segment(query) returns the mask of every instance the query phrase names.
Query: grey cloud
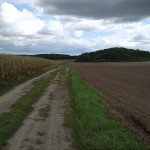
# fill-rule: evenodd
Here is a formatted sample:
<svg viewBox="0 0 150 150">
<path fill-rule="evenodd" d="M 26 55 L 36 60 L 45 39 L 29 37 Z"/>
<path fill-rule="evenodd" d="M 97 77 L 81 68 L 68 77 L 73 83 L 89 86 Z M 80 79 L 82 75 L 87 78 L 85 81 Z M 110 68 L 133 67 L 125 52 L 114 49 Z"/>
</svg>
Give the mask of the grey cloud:
<svg viewBox="0 0 150 150">
<path fill-rule="evenodd" d="M 75 43 L 68 43 L 64 41 L 57 41 L 53 42 L 49 41 L 49 43 L 44 43 L 46 44 L 40 43 L 41 42 L 35 44 L 34 46 L 30 44 L 23 46 L 17 46 L 11 43 L 7 42 L 1 42 L 0 40 L 0 54 L 27 54 L 32 55 L 32 54 L 49 53 L 57 53 L 64 54 L 77 55 L 82 53 L 83 52 L 87 51 L 89 49 L 84 45 L 79 43 L 73 44 Z"/>
<path fill-rule="evenodd" d="M 81 18 L 74 17 L 72 16 L 63 15 L 59 16 L 57 16 L 55 17 L 61 21 L 66 22 L 74 22 L 75 23 L 81 21 Z"/>
<path fill-rule="evenodd" d="M 39 5 L 44 8 L 44 11 L 49 14 L 64 15 L 71 15 L 75 16 L 91 18 L 96 19 L 108 19 L 113 18 L 117 20 L 118 21 L 136 21 L 150 16 L 150 0 L 103 0 L 49 0 L 43 0 L 45 1 L 39 0 Z"/>
<path fill-rule="evenodd" d="M 150 44 L 150 37 L 148 37 L 142 34 L 139 34 L 137 35 L 132 38 L 132 41 L 137 42 L 141 42 L 143 44 Z"/>
<path fill-rule="evenodd" d="M 47 35 L 54 35 L 54 33 L 50 33 L 50 31 L 48 30 L 49 29 L 44 26 L 39 32 L 38 30 L 38 34 Z"/>
<path fill-rule="evenodd" d="M 6 23 L 5 22 L 2 18 L 0 14 L 0 35 L 2 35 L 6 37 L 9 37 L 14 35 L 18 35 L 18 33 L 17 33 L 13 30 L 11 29 L 13 28 L 9 28 L 11 27 Z M 0 13 L 1 13 L 1 12 L 0 11 Z"/>
<path fill-rule="evenodd" d="M 145 40 L 147 38 L 143 35 L 139 34 L 135 36 L 134 35 L 133 40 L 138 41 Z"/>
</svg>

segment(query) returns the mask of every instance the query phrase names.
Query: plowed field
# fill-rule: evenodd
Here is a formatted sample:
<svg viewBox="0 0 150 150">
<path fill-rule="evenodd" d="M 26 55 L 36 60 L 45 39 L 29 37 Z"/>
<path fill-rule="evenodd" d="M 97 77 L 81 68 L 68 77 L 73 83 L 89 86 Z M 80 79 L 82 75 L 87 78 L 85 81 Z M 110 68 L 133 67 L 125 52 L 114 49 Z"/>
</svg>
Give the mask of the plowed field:
<svg viewBox="0 0 150 150">
<path fill-rule="evenodd" d="M 84 79 L 90 83 L 98 89 L 102 94 L 102 103 L 108 108 L 111 115 L 114 118 L 120 119 L 124 124 L 128 130 L 134 135 L 143 139 L 146 143 L 150 143 L 150 62 L 139 62 L 135 63 L 75 63 L 69 64 L 73 67 L 76 68 L 80 75 Z"/>
</svg>

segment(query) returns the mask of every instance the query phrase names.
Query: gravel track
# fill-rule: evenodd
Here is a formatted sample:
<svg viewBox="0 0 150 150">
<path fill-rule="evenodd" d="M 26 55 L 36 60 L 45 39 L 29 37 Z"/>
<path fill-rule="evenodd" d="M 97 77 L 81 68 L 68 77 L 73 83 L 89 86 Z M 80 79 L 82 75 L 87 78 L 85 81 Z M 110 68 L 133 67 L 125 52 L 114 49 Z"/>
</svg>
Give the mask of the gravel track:
<svg viewBox="0 0 150 150">
<path fill-rule="evenodd" d="M 19 85 L 13 89 L 6 93 L 2 96 L 0 96 L 0 114 L 5 112 L 9 111 L 10 106 L 13 104 L 23 96 L 29 91 L 31 90 L 33 86 L 33 82 L 37 81 L 44 77 L 48 75 L 52 72 L 56 70 L 56 69 L 49 71 L 37 77 L 30 79 L 32 80 L 27 81 L 24 83 L 20 85 Z"/>
<path fill-rule="evenodd" d="M 71 142 L 72 140 L 70 134 L 71 133 L 69 129 L 68 129 L 63 126 L 64 120 L 64 112 L 67 105 L 69 99 L 68 94 L 69 96 L 68 89 L 66 83 L 68 76 L 68 70 L 67 68 L 64 70 L 60 70 L 62 71 L 58 73 L 55 78 L 47 89 L 43 95 L 34 106 L 34 110 L 33 111 L 25 120 L 23 124 L 18 130 L 15 134 L 8 142 L 8 146 L 3 149 L 5 150 L 71 150 Z"/>
</svg>

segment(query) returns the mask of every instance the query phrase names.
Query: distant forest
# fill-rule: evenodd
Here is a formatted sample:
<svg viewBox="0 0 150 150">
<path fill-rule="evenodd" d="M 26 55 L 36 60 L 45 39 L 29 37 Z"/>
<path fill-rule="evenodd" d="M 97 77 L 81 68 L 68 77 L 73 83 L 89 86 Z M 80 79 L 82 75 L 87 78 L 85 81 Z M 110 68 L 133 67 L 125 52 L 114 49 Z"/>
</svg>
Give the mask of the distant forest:
<svg viewBox="0 0 150 150">
<path fill-rule="evenodd" d="M 52 60 L 56 60 L 67 59 L 75 59 L 76 57 L 77 56 L 73 56 L 61 54 L 36 54 L 38 55 L 34 55 L 34 57 L 39 57 Z"/>
<path fill-rule="evenodd" d="M 130 49 L 119 47 L 121 48 L 116 47 L 115 48 L 111 48 L 102 50 L 99 50 L 95 52 L 87 53 L 82 54 L 76 58 L 76 61 L 79 62 L 120 62 L 124 61 L 122 62 L 133 61 L 146 61 L 150 60 L 150 52 L 146 51 L 142 51 L 138 50 Z"/>
</svg>

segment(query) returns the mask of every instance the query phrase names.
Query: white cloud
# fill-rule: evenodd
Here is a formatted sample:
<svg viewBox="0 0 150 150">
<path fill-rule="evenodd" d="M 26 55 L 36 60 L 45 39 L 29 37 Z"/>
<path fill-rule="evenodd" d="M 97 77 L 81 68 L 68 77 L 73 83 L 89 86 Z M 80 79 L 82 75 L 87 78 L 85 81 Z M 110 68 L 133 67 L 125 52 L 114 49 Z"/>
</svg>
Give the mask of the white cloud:
<svg viewBox="0 0 150 150">
<path fill-rule="evenodd" d="M 47 53 L 58 53 L 79 54 L 84 52 L 91 51 L 117 46 L 121 46 L 149 50 L 150 48 L 150 36 L 148 31 L 150 31 L 150 23 L 144 24 L 144 21 L 123 23 L 116 23 L 111 19 L 94 20 L 90 19 L 64 15 L 62 16 L 57 15 L 51 16 L 45 16 L 40 12 L 40 16 L 31 11 L 25 8 L 19 11 L 14 5 L 7 2 L 3 2 L 0 6 L 0 53 L 5 51 L 11 53 Z M 37 5 L 35 0 L 30 1 L 20 0 L 15 0 L 16 3 L 27 3 L 31 5 Z M 40 17 L 43 16 L 42 20 Z M 45 17 L 47 18 L 43 19 Z"/>
<path fill-rule="evenodd" d="M 83 35 L 83 31 L 75 31 L 74 36 L 75 34 L 75 37 L 79 38 Z"/>
<path fill-rule="evenodd" d="M 44 27 L 39 31 L 40 34 L 55 35 L 64 35 L 68 33 L 66 32 L 62 23 L 56 20 L 57 21 L 52 21 L 46 22 Z"/>
<path fill-rule="evenodd" d="M 31 35 L 36 33 L 44 26 L 44 22 L 39 19 L 32 13 L 25 9 L 24 8 L 21 12 L 16 9 L 12 4 L 7 3 L 3 3 L 1 6 L 0 11 L 0 21 L 4 24 L 1 24 L 1 28 L 5 30 L 2 30 L 3 34 L 7 35 L 8 34 L 10 33 L 14 34 L 14 33 L 22 35 Z"/>
<path fill-rule="evenodd" d="M 78 22 L 75 22 L 73 21 L 66 23 L 65 27 L 68 29 L 84 31 L 90 32 L 97 31 L 105 31 L 106 29 L 107 28 L 103 25 L 103 21 L 101 20 L 96 20 L 86 19 L 82 19 Z"/>
<path fill-rule="evenodd" d="M 19 4 L 27 4 L 37 9 L 37 11 L 42 12 L 40 13 L 44 12 L 44 8 L 39 5 L 39 1 L 41 0 L 13 0 L 14 3 Z"/>
</svg>

